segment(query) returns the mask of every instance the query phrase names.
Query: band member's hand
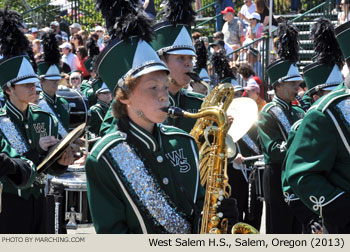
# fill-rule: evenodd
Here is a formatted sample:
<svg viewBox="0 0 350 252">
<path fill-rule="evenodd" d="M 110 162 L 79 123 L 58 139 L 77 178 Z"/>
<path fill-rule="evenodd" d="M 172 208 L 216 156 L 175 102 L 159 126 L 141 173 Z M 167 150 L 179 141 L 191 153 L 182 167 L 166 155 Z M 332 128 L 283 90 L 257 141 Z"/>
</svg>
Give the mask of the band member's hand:
<svg viewBox="0 0 350 252">
<path fill-rule="evenodd" d="M 238 153 L 235 159 L 234 158 L 234 162 L 238 164 L 242 164 L 245 160 L 241 153 Z"/>
<path fill-rule="evenodd" d="M 230 125 L 233 123 L 234 119 L 232 115 L 227 115 L 228 123 Z"/>
<path fill-rule="evenodd" d="M 76 143 L 75 145 L 75 141 L 74 143 L 70 144 L 71 149 L 72 147 L 73 154 L 80 152 L 80 148 Z"/>
<path fill-rule="evenodd" d="M 74 160 L 73 150 L 69 147 L 61 156 L 58 161 L 58 165 L 59 164 L 63 166 L 67 166 L 73 164 Z"/>
<path fill-rule="evenodd" d="M 79 138 L 75 140 L 74 143 L 75 144 L 81 147 L 84 147 L 85 146 L 85 142 L 84 138 Z"/>
<path fill-rule="evenodd" d="M 222 213 L 222 218 L 227 218 L 228 222 L 228 226 L 229 226 L 228 230 L 231 230 L 232 226 L 238 222 L 239 220 L 239 213 L 237 205 L 237 200 L 234 198 L 230 198 L 226 199 L 223 199 L 217 209 L 218 214 Z"/>
<path fill-rule="evenodd" d="M 39 140 L 39 145 L 42 150 L 47 151 L 48 151 L 48 148 L 54 145 L 60 141 L 53 136 L 47 136 L 45 137 L 41 137 Z"/>
<path fill-rule="evenodd" d="M 315 220 L 313 220 L 309 222 L 310 228 L 311 228 L 311 232 L 314 234 L 323 234 L 323 229 L 320 223 L 319 222 L 321 221 L 317 220 L 319 221 Z"/>
</svg>

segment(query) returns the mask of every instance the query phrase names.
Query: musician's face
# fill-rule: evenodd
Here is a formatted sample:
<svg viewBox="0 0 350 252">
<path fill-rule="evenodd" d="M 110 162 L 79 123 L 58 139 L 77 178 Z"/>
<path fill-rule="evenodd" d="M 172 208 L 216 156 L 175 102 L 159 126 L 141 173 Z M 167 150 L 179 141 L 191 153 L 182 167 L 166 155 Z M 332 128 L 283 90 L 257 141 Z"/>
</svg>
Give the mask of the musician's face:
<svg viewBox="0 0 350 252">
<path fill-rule="evenodd" d="M 170 71 L 170 75 L 171 77 L 176 83 L 178 85 L 182 88 L 186 87 L 189 83 L 191 79 L 190 78 L 186 73 L 188 72 L 192 72 L 193 68 L 193 61 L 192 63 L 193 56 L 187 55 L 181 55 L 169 54 L 167 58 L 167 62 L 166 63 Z"/>
<path fill-rule="evenodd" d="M 34 101 L 35 97 L 36 91 L 35 83 L 27 83 L 25 84 L 15 85 L 14 87 L 10 87 L 5 91 L 9 94 L 10 98 L 10 101 L 16 105 L 18 103 L 27 104 Z"/>
<path fill-rule="evenodd" d="M 298 81 L 294 81 L 290 82 L 286 82 L 278 86 L 277 85 L 276 92 L 277 96 L 287 102 L 291 102 L 295 100 L 296 96 L 298 93 L 299 86 L 300 82 Z"/>
<path fill-rule="evenodd" d="M 145 129 L 149 131 L 153 129 L 154 123 L 162 123 L 166 117 L 166 113 L 161 110 L 163 108 L 169 106 L 169 83 L 168 76 L 165 71 L 157 71 L 141 76 L 137 81 L 136 86 L 130 94 L 128 99 L 120 100 L 123 103 L 127 105 L 127 112 L 130 118 L 137 124 Z"/>
<path fill-rule="evenodd" d="M 44 92 L 48 94 L 49 96 L 53 97 L 55 95 L 58 88 L 59 82 L 59 80 L 49 80 L 45 79 L 41 81 L 42 88 Z"/>
</svg>

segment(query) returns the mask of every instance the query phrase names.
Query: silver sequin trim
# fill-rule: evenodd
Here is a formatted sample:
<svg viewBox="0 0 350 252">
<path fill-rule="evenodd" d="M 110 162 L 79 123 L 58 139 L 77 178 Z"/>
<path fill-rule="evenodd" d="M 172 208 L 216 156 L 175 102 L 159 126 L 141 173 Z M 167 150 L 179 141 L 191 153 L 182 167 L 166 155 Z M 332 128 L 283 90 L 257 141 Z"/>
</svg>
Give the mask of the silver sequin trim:
<svg viewBox="0 0 350 252">
<path fill-rule="evenodd" d="M 283 111 L 279 106 L 274 106 L 270 109 L 273 113 L 278 119 L 283 126 L 288 135 L 291 129 L 291 125 L 289 121 Z"/>
<path fill-rule="evenodd" d="M 190 223 L 181 217 L 169 204 L 165 198 L 164 195 L 158 185 L 150 175 L 143 163 L 126 142 L 122 142 L 109 151 L 116 162 L 117 162 L 118 166 L 129 183 L 132 189 L 139 198 L 142 205 L 146 208 L 157 224 L 157 223 L 164 227 L 167 232 L 176 234 L 180 233 L 190 233 L 191 227 Z"/>
<path fill-rule="evenodd" d="M 46 112 L 50 113 L 50 114 L 55 116 L 57 118 L 58 122 L 58 131 L 59 135 L 63 138 L 68 134 L 64 127 L 63 126 L 61 122 L 57 116 L 51 108 L 43 98 L 39 103 L 40 108 Z"/>
<path fill-rule="evenodd" d="M 0 128 L 2 132 L 10 143 L 12 147 L 16 150 L 18 154 L 22 154 L 27 152 L 28 151 L 28 147 L 27 147 L 23 138 L 20 133 L 21 132 L 18 132 L 10 118 L 6 117 L 0 117 Z"/>
<path fill-rule="evenodd" d="M 250 137 L 248 134 L 245 134 L 242 139 L 249 147 L 250 148 L 257 154 L 261 153 L 260 152 L 259 148 L 258 147 Z"/>
<path fill-rule="evenodd" d="M 348 125 L 346 126 L 350 127 L 350 99 L 346 99 L 342 101 L 337 104 L 338 109 L 340 110 L 342 114 Z"/>
</svg>

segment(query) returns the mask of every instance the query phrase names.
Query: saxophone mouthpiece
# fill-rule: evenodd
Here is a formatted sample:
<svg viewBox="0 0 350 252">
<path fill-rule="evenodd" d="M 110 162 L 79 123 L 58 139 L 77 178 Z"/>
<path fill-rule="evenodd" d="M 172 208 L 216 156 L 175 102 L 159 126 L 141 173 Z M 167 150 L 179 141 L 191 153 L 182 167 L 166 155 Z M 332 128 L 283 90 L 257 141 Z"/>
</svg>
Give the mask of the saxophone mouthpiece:
<svg viewBox="0 0 350 252">
<path fill-rule="evenodd" d="M 305 112 L 311 107 L 303 101 L 301 97 L 300 97 L 297 93 L 296 98 L 298 101 L 300 105 L 303 109 Z"/>
<path fill-rule="evenodd" d="M 200 82 L 202 81 L 199 75 L 195 72 L 187 72 L 186 74 L 193 80 L 196 82 Z"/>
<path fill-rule="evenodd" d="M 167 107 L 164 107 L 160 109 L 165 112 L 170 116 L 178 117 L 183 116 L 184 111 L 181 109 L 177 107 L 171 106 Z"/>
</svg>

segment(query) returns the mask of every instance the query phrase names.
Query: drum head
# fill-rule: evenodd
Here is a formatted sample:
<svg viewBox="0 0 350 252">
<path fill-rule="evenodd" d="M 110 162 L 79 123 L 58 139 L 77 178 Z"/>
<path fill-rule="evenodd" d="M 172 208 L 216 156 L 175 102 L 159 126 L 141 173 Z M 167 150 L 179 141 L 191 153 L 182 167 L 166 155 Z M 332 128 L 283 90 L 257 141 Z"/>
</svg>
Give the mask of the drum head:
<svg viewBox="0 0 350 252">
<path fill-rule="evenodd" d="M 86 183 L 86 174 L 84 173 L 75 173 L 69 172 L 56 177 L 52 178 L 51 183 L 54 184 L 58 185 L 62 185 L 66 188 L 73 189 L 81 189 L 83 190 L 87 188 Z"/>
<path fill-rule="evenodd" d="M 42 162 L 37 167 L 37 171 L 38 173 L 42 172 L 56 161 L 61 155 L 69 146 L 72 143 L 77 139 L 83 135 L 85 131 L 86 123 L 82 124 L 72 131 L 63 139 L 58 143 L 52 147 L 50 149 L 48 154 Z"/>
<path fill-rule="evenodd" d="M 240 98 L 235 98 L 231 103 L 227 111 L 227 115 L 231 115 L 234 119 L 232 123 L 228 132 L 234 142 L 236 142 L 245 135 L 257 120 L 258 118 L 258 108 L 256 102 L 250 98 L 242 97 Z"/>
<path fill-rule="evenodd" d="M 85 172 L 85 166 L 83 165 L 78 165 L 72 164 L 74 165 L 69 165 L 67 169 L 67 171 L 72 172 Z"/>
</svg>

